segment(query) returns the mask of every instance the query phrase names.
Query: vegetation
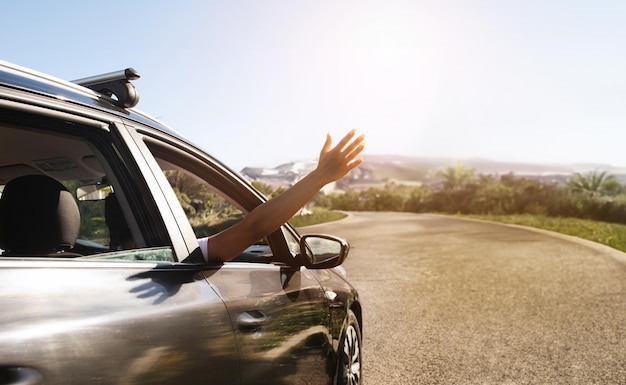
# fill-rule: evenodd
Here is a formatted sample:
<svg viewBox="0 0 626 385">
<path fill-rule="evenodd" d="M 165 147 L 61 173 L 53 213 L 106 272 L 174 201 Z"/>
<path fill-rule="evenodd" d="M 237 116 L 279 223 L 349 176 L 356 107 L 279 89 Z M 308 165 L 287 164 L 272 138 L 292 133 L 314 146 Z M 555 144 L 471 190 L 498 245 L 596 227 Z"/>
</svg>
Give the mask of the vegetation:
<svg viewBox="0 0 626 385">
<path fill-rule="evenodd" d="M 391 183 L 380 187 L 371 187 L 362 191 L 349 190 L 316 197 L 315 205 L 334 210 L 357 211 L 397 211 L 423 213 L 427 212 L 471 216 L 510 223 L 517 223 L 561 232 L 600 242 L 621 250 L 626 249 L 626 189 L 616 177 L 604 172 L 595 171 L 584 175 L 576 172 L 565 184 L 543 182 L 535 179 L 518 177 L 509 174 L 498 177 L 490 175 L 477 175 L 473 169 L 467 169 L 458 163 L 435 173 L 436 179 L 420 186 L 408 186 Z"/>
<path fill-rule="evenodd" d="M 334 193 L 316 198 L 315 204 L 333 210 L 431 212 L 452 214 L 483 215 L 507 215 L 532 214 L 550 217 L 575 218 L 626 224 L 626 192 L 618 179 L 605 173 L 592 172 L 587 175 L 575 174 L 566 184 L 548 183 L 534 179 L 517 177 L 512 174 L 497 177 L 490 175 L 476 175 L 474 171 L 466 169 L 460 164 L 435 173 L 437 178 L 427 185 L 415 186 L 408 186 L 391 183 L 381 187 L 371 187 L 362 191 L 349 190 L 343 193 Z"/>
<path fill-rule="evenodd" d="M 562 218 L 548 217 L 541 215 L 521 214 L 523 215 L 471 215 L 472 218 L 526 226 L 553 231 L 563 234 L 575 236 L 609 246 L 622 251 L 626 251 L 626 225 L 573 218 Z"/>
<path fill-rule="evenodd" d="M 311 225 L 328 222 L 334 221 L 345 218 L 347 215 L 344 213 L 336 211 L 331 211 L 325 208 L 315 207 L 310 214 L 303 214 L 294 216 L 289 222 L 292 226 L 297 227 L 309 226 Z"/>
<path fill-rule="evenodd" d="M 173 189 L 188 219 L 194 230 L 196 236 L 203 237 L 211 235 L 221 231 L 231 226 L 240 220 L 243 216 L 242 212 L 219 194 L 211 190 L 208 185 L 188 174 L 181 171 L 163 171 Z"/>
</svg>

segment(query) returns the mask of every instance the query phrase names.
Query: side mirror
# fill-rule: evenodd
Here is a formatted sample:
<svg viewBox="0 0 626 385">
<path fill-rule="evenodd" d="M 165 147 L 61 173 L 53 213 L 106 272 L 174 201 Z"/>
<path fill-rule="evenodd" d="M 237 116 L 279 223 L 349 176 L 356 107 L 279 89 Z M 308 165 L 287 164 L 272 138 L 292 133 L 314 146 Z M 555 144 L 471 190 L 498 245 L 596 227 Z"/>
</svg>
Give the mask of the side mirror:
<svg viewBox="0 0 626 385">
<path fill-rule="evenodd" d="M 113 192 L 113 187 L 107 184 L 99 184 L 85 185 L 77 188 L 76 192 L 76 196 L 79 201 L 89 201 L 104 200 L 109 194 Z"/>
<path fill-rule="evenodd" d="M 341 265 L 347 257 L 350 248 L 348 243 L 344 240 L 340 238 L 328 235 L 318 234 L 303 235 L 300 240 L 300 257 L 304 266 L 310 269 L 326 269 L 335 267 Z"/>
</svg>

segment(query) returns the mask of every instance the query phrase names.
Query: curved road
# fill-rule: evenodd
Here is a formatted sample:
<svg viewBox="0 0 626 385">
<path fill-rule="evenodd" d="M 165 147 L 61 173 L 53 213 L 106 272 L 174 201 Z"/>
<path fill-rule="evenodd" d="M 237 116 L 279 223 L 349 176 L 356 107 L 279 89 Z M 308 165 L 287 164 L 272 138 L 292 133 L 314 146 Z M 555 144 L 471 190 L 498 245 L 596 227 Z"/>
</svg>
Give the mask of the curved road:
<svg viewBox="0 0 626 385">
<path fill-rule="evenodd" d="M 513 226 L 434 215 L 399 213 L 351 213 L 347 219 L 332 223 L 301 228 L 300 233 L 327 232 L 346 238 L 352 246 L 349 258 L 344 264 L 350 280 L 359 290 L 364 307 L 364 382 L 369 385 L 424 384 L 626 384 L 626 257 L 623 253 L 580 239 Z"/>
</svg>

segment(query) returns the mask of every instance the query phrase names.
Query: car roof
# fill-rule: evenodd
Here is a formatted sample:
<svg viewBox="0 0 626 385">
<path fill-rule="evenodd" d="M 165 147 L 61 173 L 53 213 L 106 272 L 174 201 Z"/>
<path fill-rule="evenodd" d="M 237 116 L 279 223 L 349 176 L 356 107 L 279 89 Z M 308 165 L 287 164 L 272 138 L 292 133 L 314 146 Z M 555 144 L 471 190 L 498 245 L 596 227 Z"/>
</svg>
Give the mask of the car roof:
<svg viewBox="0 0 626 385">
<path fill-rule="evenodd" d="M 83 106 L 103 111 L 150 126 L 169 135 L 176 137 L 182 140 L 187 141 L 182 135 L 170 127 L 152 117 L 133 108 L 126 108 L 119 106 L 116 100 L 111 97 L 75 83 L 61 79 L 5 61 L 0 60 L 0 86 L 21 90 Z"/>
<path fill-rule="evenodd" d="M 245 178 L 220 161 L 214 158 L 208 153 L 197 146 L 172 128 L 148 115 L 134 108 L 121 107 L 117 101 L 111 97 L 75 83 L 108 75 L 100 75 L 71 82 L 11 63 L 0 60 L 0 99 L 5 98 L 11 99 L 13 93 L 17 92 L 33 94 L 35 99 L 49 98 L 59 102 L 67 104 L 70 111 L 72 105 L 82 108 L 92 109 L 96 112 L 114 115 L 119 117 L 127 123 L 137 122 L 142 125 L 142 129 L 148 127 L 152 132 L 165 137 L 175 138 L 202 153 L 211 160 L 212 165 L 242 182 L 245 182 Z M 18 170 L 14 172 L 5 173 L 5 179 L 24 172 Z M 3 135 L 10 135 L 11 130 L 6 126 Z M 65 148 L 64 145 L 59 144 L 56 148 Z M 3 88 L 13 92 L 3 92 Z M 29 157 L 24 152 L 23 157 Z M 2 183 L 2 178 L 0 178 L 0 186 Z"/>
</svg>

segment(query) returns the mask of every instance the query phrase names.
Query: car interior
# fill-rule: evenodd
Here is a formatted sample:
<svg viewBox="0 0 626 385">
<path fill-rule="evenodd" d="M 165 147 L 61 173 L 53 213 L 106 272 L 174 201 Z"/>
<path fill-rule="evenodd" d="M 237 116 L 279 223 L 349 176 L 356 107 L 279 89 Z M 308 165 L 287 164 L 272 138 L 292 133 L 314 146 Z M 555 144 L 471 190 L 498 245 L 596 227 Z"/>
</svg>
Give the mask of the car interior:
<svg viewBox="0 0 626 385">
<path fill-rule="evenodd" d="M 81 202 L 76 199 L 75 190 L 81 185 L 101 183 L 106 177 L 106 173 L 93 146 L 86 141 L 61 132 L 57 133 L 7 124 L 1 124 L 2 138 L 0 156 L 0 247 L 6 252 L 2 255 L 48 255 L 58 257 L 76 257 L 110 251 L 106 223 L 97 217 L 103 218 L 104 202 Z M 56 238 L 55 242 L 47 238 Z"/>
<path fill-rule="evenodd" d="M 0 130 L 3 139 L 0 145 L 0 249 L 3 257 L 20 256 L 41 256 L 61 258 L 75 258 L 174 261 L 171 251 L 158 247 L 148 247 L 129 211 L 123 209 L 115 194 L 115 179 L 109 166 L 97 146 L 85 139 L 72 135 L 72 130 L 47 130 L 8 123 L 0 123 Z M 198 238 L 208 236 L 231 226 L 242 218 L 244 211 L 201 178 L 158 156 L 157 161 L 174 190 Z M 266 241 L 261 240 L 247 250 L 241 260 L 266 262 L 272 253 Z M 56 186 L 56 190 L 51 187 L 44 190 L 45 185 Z"/>
</svg>

